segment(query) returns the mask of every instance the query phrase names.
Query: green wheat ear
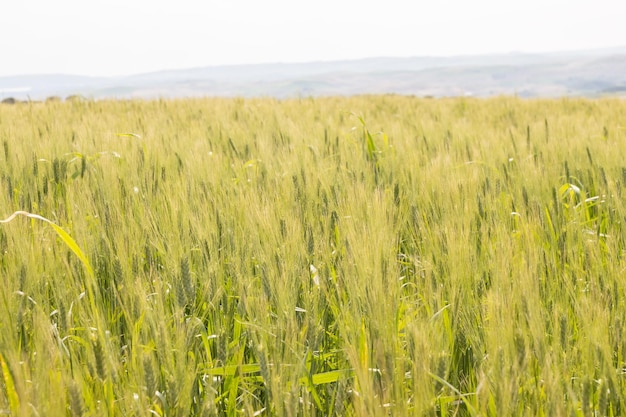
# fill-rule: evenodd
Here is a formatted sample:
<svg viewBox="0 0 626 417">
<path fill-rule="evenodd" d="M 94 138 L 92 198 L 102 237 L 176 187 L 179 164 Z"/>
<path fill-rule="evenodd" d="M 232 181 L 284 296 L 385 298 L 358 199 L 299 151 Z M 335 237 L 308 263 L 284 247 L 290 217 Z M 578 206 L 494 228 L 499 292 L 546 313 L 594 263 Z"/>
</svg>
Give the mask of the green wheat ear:
<svg viewBox="0 0 626 417">
<path fill-rule="evenodd" d="M 51 225 L 59 236 L 68 247 L 80 260 L 84 265 L 90 275 L 93 275 L 93 270 L 88 259 L 74 240 L 65 230 L 50 220 L 42 216 L 24 211 L 15 211 L 12 215 L 5 219 L 0 221 L 0 223 L 8 223 L 19 215 L 22 215 L 31 218 L 41 220 Z"/>
</svg>

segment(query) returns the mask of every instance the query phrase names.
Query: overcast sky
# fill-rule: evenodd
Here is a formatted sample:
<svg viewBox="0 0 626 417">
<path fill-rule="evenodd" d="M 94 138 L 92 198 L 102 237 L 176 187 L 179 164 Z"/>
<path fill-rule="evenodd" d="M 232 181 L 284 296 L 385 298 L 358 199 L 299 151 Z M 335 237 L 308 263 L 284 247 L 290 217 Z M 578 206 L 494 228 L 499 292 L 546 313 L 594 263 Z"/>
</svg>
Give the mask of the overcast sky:
<svg viewBox="0 0 626 417">
<path fill-rule="evenodd" d="M 622 0 L 469 0 L 320 0 L 314 1 L 282 0 L 178 0 L 174 1 L 154 0 L 0 0 L 0 76 L 39 73 L 62 73 L 88 75 L 120 75 L 169 69 L 228 64 L 348 59 L 378 56 L 408 56 L 553 51 L 618 46 L 626 46 L 626 1 Z"/>
</svg>

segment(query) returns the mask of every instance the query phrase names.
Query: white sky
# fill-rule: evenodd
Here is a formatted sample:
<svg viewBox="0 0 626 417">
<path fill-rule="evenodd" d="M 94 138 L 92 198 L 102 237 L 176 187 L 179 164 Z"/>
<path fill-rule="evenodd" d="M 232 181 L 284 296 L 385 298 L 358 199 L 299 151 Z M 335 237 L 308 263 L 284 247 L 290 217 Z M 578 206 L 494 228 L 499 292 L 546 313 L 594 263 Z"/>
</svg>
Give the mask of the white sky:
<svg viewBox="0 0 626 417">
<path fill-rule="evenodd" d="M 502 52 L 532 52 L 626 46 L 626 0 L 383 0 L 321 0 L 304 2 L 297 0 L 175 0 L 0 0 L 0 76 L 39 73 L 61 73 L 91 75 L 121 75 L 167 69 L 229 64 L 347 59 L 380 56 L 451 55 Z"/>
</svg>

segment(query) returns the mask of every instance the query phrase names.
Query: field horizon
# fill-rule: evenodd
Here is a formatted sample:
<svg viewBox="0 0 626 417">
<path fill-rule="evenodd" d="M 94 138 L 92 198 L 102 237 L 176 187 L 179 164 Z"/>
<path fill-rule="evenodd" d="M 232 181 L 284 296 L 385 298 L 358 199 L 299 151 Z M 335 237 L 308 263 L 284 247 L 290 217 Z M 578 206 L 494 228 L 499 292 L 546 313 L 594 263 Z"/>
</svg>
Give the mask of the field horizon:
<svg viewBox="0 0 626 417">
<path fill-rule="evenodd" d="M 0 100 L 11 97 L 24 101 L 80 95 L 90 99 L 129 99 L 185 98 L 206 96 L 221 97 L 248 97 L 286 98 L 336 96 L 350 96 L 368 94 L 395 94 L 440 97 L 464 96 L 489 97 L 503 95 L 529 98 L 536 97 L 557 98 L 562 96 L 577 97 L 626 97 L 626 46 L 621 47 L 542 53 L 518 53 L 448 56 L 376 57 L 352 60 L 217 66 L 165 70 L 117 77 L 100 77 L 65 74 L 37 74 L 0 77 Z"/>
</svg>

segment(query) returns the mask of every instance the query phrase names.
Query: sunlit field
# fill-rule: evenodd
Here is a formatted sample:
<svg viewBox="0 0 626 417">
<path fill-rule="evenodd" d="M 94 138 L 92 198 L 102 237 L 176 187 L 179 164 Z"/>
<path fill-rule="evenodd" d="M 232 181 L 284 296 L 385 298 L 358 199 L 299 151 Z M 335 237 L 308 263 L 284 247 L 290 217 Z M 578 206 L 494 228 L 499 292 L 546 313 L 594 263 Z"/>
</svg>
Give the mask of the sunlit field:
<svg viewBox="0 0 626 417">
<path fill-rule="evenodd" d="M 353 98 L 291 99 L 207 99 L 168 101 L 80 101 L 0 105 L 0 219 L 14 218 L 0 226 L 0 412 L 29 416 L 345 416 L 616 416 L 626 413 L 626 100 L 424 99 L 395 96 L 366 96 Z"/>
</svg>

